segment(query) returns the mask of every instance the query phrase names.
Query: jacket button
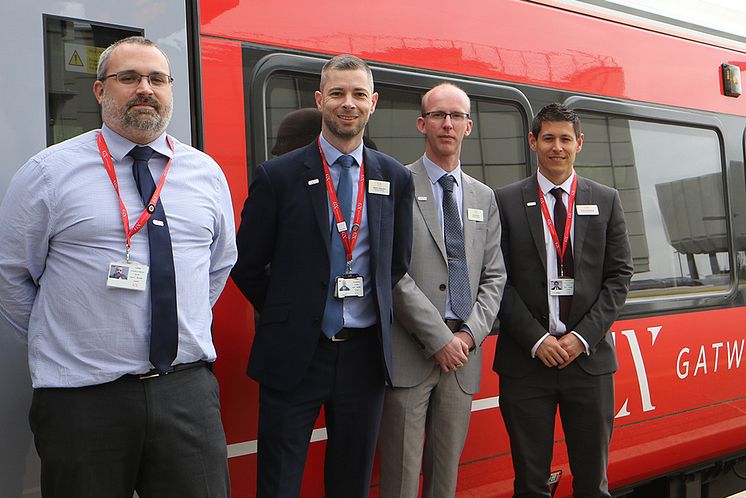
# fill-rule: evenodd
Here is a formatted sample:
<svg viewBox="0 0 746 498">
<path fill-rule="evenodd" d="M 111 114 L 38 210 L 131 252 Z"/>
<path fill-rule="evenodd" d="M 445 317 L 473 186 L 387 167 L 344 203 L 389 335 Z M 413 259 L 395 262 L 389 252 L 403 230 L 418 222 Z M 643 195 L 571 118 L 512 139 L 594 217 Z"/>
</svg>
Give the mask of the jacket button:
<svg viewBox="0 0 746 498">
<path fill-rule="evenodd" d="M 439 288 L 441 291 L 445 291 L 447 288 L 446 284 L 440 284 Z"/>
</svg>

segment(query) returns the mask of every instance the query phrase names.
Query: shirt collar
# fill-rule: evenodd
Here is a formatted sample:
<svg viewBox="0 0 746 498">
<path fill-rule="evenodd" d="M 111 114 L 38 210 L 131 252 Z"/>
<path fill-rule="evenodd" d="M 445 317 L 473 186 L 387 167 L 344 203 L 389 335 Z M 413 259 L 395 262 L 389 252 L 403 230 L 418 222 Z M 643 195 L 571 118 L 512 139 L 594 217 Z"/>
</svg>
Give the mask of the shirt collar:
<svg viewBox="0 0 746 498">
<path fill-rule="evenodd" d="M 540 187 L 545 196 L 548 195 L 551 190 L 556 187 L 561 187 L 565 193 L 569 194 L 572 184 L 574 178 L 576 174 L 574 168 L 572 173 L 561 185 L 556 185 L 549 180 L 539 171 L 537 171 L 537 176 Z"/>
<path fill-rule="evenodd" d="M 116 133 L 104 124 L 100 130 L 105 140 L 111 156 L 117 161 L 121 161 L 129 153 L 132 148 L 142 144 L 137 144 Z M 170 159 L 174 157 L 166 139 L 166 133 L 164 133 L 147 145 L 160 154 Z"/>
<path fill-rule="evenodd" d="M 423 163 L 430 180 L 433 185 L 445 174 L 451 174 L 454 178 L 457 185 L 461 186 L 461 172 L 460 161 L 455 169 L 449 172 L 447 172 L 428 158 L 426 154 L 423 157 Z"/>
<path fill-rule="evenodd" d="M 322 132 L 320 135 L 320 140 L 321 148 L 328 164 L 331 167 L 343 153 L 338 150 L 326 140 Z M 362 165 L 363 153 L 363 141 L 352 151 L 347 155 L 351 155 L 354 158 L 358 165 Z"/>
</svg>

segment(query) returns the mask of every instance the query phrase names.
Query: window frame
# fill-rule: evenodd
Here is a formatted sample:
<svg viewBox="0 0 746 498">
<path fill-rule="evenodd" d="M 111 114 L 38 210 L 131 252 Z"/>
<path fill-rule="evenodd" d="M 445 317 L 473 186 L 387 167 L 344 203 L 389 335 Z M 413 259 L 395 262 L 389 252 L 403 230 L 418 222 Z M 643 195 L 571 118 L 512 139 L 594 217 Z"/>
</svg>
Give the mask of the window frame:
<svg viewBox="0 0 746 498">
<path fill-rule="evenodd" d="M 689 310 L 693 308 L 702 309 L 720 307 L 733 301 L 738 293 L 739 282 L 736 248 L 732 223 L 733 211 L 731 203 L 730 181 L 728 179 L 728 158 L 726 152 L 726 128 L 722 121 L 714 115 L 701 112 L 666 108 L 658 106 L 623 102 L 583 96 L 572 96 L 564 100 L 564 105 L 575 111 L 660 124 L 708 130 L 716 133 L 719 146 L 720 171 L 723 184 L 724 205 L 730 267 L 728 288 L 721 292 L 692 293 L 684 295 L 673 294 L 656 297 L 627 298 L 623 315 L 659 314 Z"/>
</svg>

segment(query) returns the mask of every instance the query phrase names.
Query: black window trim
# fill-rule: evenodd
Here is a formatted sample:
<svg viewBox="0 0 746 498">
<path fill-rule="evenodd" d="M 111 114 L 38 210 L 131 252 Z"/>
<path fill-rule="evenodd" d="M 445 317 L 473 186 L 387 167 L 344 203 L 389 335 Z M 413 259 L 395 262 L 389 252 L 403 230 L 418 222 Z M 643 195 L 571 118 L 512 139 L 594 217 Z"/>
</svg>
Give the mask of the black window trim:
<svg viewBox="0 0 746 498">
<path fill-rule="evenodd" d="M 718 117 L 702 112 L 673 109 L 650 105 L 615 101 L 583 96 L 571 96 L 563 103 L 569 108 L 577 111 L 622 117 L 642 121 L 710 130 L 715 132 L 718 138 L 720 153 L 720 168 L 723 185 L 727 235 L 729 246 L 730 286 L 726 291 L 697 294 L 675 295 L 665 295 L 658 298 L 650 298 L 628 299 L 620 318 L 627 318 L 631 315 L 674 313 L 686 310 L 698 311 L 708 308 L 722 307 L 734 301 L 738 293 L 739 286 L 734 235 L 732 223 L 733 212 L 728 178 L 727 159 L 725 151 L 726 142 L 725 126 Z"/>
</svg>

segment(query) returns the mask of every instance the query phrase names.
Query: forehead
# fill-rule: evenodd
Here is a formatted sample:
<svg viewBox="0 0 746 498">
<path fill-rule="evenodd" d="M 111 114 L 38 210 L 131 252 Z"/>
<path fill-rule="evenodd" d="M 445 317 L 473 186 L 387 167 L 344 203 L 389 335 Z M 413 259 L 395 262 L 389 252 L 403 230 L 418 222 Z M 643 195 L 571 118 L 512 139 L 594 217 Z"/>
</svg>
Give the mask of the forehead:
<svg viewBox="0 0 746 498">
<path fill-rule="evenodd" d="M 575 138 L 575 132 L 572 121 L 543 121 L 539 133 L 540 136 L 548 135 L 559 136 L 568 135 Z"/>
<path fill-rule="evenodd" d="M 168 62 L 162 52 L 155 47 L 137 44 L 123 44 L 118 46 L 112 51 L 107 64 L 107 72 L 114 73 L 122 70 L 133 69 L 144 74 L 148 74 L 155 71 L 167 73 L 169 72 Z"/>
<path fill-rule="evenodd" d="M 325 80 L 322 91 L 332 88 L 348 88 L 363 89 L 370 91 L 371 87 L 367 72 L 362 69 L 354 69 L 344 70 L 330 69 L 325 74 Z"/>
<path fill-rule="evenodd" d="M 442 110 L 446 111 L 453 110 L 458 110 L 469 113 L 469 102 L 467 96 L 461 91 L 456 88 L 450 87 L 443 87 L 437 88 L 430 93 L 427 97 L 425 104 L 428 110 Z"/>
</svg>

